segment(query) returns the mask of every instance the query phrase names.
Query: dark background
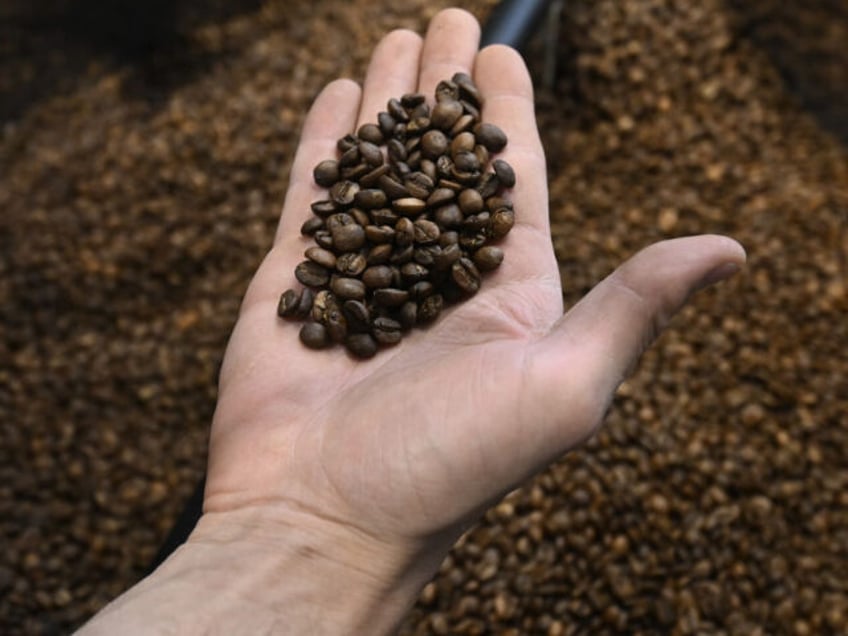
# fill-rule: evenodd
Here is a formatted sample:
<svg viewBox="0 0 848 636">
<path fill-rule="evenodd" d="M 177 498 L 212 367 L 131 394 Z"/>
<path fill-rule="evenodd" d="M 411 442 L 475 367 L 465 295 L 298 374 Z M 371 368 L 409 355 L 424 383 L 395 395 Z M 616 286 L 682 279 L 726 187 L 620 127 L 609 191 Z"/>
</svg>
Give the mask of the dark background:
<svg viewBox="0 0 848 636">
<path fill-rule="evenodd" d="M 848 630 L 848 375 L 846 309 L 848 193 L 848 7 L 845 2 L 571 0 L 558 26 L 555 81 L 538 87 L 538 115 L 550 167 L 552 234 L 569 305 L 625 258 L 653 240 L 701 232 L 735 235 L 749 250 L 749 267 L 738 279 L 696 296 L 620 390 L 605 429 L 584 449 L 574 452 L 492 510 L 454 549 L 408 619 L 405 634 L 631 633 L 824 634 Z M 202 472 L 217 370 L 245 286 L 270 243 L 303 116 L 321 85 L 341 74 L 361 80 L 370 50 L 384 33 L 399 26 L 419 29 L 448 2 L 339 0 L 164 2 L 12 0 L 0 12 L 0 633 L 64 634 L 140 577 Z M 545 75 L 543 45 L 537 38 L 526 53 L 535 77 Z M 461 2 L 482 20 L 495 2 Z"/>
</svg>

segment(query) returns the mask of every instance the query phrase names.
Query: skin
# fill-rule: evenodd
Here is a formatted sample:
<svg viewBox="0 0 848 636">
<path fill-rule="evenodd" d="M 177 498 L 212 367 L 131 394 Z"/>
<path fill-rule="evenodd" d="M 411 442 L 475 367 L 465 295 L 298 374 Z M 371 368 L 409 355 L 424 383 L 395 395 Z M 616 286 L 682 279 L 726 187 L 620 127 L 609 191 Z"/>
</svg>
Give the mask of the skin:
<svg viewBox="0 0 848 636">
<path fill-rule="evenodd" d="M 305 123 L 275 241 L 247 291 L 221 370 L 219 400 L 212 428 L 204 514 L 191 538 L 156 572 L 108 606 L 81 630 L 85 634 L 391 633 L 457 538 L 491 503 L 596 432 L 618 386 L 643 352 L 694 291 L 736 273 L 745 262 L 744 249 L 732 239 L 719 236 L 686 237 L 651 245 L 626 262 L 565 315 L 549 227 L 545 161 L 535 122 L 532 85 L 521 57 L 511 49 L 496 45 L 478 52 L 479 26 L 471 15 L 454 8 L 433 18 L 425 38 L 404 29 L 388 34 L 375 49 L 362 89 L 350 80 L 335 80 L 317 97 Z M 471 72 L 485 99 L 483 118 L 501 127 L 511 140 L 501 156 L 513 166 L 519 180 L 511 195 L 517 212 L 516 225 L 504 243 L 506 259 L 472 299 L 448 310 L 432 328 L 418 330 L 367 362 L 355 360 L 337 348 L 318 352 L 305 349 L 297 340 L 298 325 L 279 321 L 274 310 L 281 290 L 294 285 L 293 269 L 310 243 L 298 234 L 312 201 L 322 196 L 311 175 L 314 164 L 334 155 L 335 140 L 376 117 L 389 98 L 417 90 L 431 96 L 438 81 L 458 71 Z"/>
</svg>

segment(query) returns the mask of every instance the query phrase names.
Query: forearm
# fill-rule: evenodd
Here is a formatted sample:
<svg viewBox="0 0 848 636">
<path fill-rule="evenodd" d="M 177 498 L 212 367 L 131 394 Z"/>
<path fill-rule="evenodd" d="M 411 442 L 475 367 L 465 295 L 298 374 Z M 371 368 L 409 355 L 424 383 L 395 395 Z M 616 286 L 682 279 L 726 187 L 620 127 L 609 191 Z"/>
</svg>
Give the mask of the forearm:
<svg viewBox="0 0 848 636">
<path fill-rule="evenodd" d="M 430 557 L 386 546 L 370 537 L 360 537 L 306 520 L 300 526 L 295 518 L 270 524 L 250 513 L 237 512 L 225 520 L 203 518 L 191 538 L 156 571 L 105 608 L 78 632 L 85 636 L 104 634 L 386 634 L 394 632 L 420 589 L 438 565 L 438 554 Z"/>
</svg>

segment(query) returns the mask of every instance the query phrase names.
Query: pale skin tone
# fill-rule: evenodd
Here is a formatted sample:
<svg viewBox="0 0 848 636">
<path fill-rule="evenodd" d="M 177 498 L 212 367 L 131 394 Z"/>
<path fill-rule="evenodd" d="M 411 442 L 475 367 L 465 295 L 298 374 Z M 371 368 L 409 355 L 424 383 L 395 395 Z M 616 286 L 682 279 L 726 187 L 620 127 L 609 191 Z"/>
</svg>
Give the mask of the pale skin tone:
<svg viewBox="0 0 848 636">
<path fill-rule="evenodd" d="M 81 630 L 86 634 L 324 634 L 391 633 L 458 536 L 494 501 L 592 434 L 600 424 L 614 392 L 641 354 L 693 292 L 736 273 L 746 260 L 743 248 L 730 238 L 709 235 L 672 240 L 650 246 L 624 264 L 565 314 L 549 229 L 545 161 L 535 124 L 532 85 L 519 54 L 499 45 L 478 52 L 479 25 L 464 11 L 447 10 L 434 17 L 424 38 L 408 31 L 392 32 L 376 47 L 362 88 L 348 79 L 333 82 L 318 96 L 306 120 L 274 244 L 249 287 L 225 357 L 211 439 L 204 514 L 191 538 L 160 569 L 108 606 Z M 313 201 L 322 195 L 311 179 L 312 166 L 334 154 L 335 140 L 376 117 L 389 98 L 418 90 L 431 98 L 437 82 L 459 71 L 470 72 L 485 98 L 484 119 L 500 126 L 511 140 L 501 156 L 515 168 L 519 182 L 511 193 L 518 223 L 503 244 L 507 259 L 473 298 L 447 311 L 433 327 L 416 331 L 369 361 L 356 361 L 338 348 L 315 353 L 298 342 L 296 324 L 284 323 L 274 313 L 281 290 L 294 285 L 292 272 L 310 243 L 298 233 Z"/>
</svg>

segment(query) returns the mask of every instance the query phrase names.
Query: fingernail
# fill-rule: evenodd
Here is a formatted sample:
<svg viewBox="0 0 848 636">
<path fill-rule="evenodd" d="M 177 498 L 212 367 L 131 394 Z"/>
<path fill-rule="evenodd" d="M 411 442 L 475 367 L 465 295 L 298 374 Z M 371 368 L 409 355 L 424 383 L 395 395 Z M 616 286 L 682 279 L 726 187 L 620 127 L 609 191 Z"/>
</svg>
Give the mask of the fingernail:
<svg viewBox="0 0 848 636">
<path fill-rule="evenodd" d="M 729 278 L 740 271 L 740 266 L 734 262 L 726 262 L 709 271 L 701 280 L 696 287 L 699 290 L 711 285 Z"/>
</svg>

